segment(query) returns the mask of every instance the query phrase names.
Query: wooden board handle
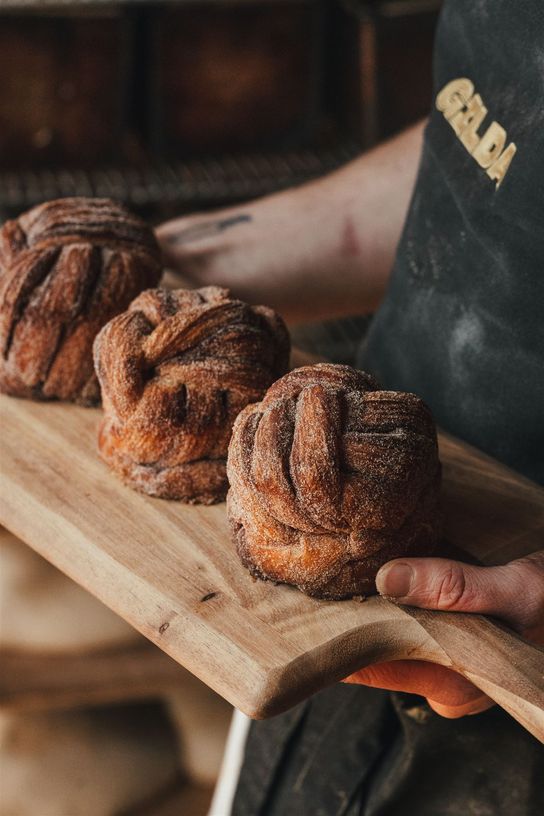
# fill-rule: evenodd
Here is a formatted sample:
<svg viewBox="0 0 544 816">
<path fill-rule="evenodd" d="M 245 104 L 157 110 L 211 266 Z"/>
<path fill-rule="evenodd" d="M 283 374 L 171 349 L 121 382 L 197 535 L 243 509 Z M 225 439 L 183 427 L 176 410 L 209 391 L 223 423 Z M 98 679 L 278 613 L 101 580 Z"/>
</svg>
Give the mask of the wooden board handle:
<svg viewBox="0 0 544 816">
<path fill-rule="evenodd" d="M 403 606 L 403 610 L 418 621 L 438 647 L 433 657 L 434 661 L 452 668 L 464 676 L 508 712 L 533 735 L 544 744 L 544 649 L 526 641 L 507 628 L 481 615 L 429 611 Z"/>
</svg>

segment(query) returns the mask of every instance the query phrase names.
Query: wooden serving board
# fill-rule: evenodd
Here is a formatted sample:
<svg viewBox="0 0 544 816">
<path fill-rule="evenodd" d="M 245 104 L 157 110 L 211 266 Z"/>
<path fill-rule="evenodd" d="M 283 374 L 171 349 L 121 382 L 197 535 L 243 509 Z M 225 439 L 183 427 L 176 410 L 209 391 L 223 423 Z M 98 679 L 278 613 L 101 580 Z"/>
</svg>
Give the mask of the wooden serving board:
<svg viewBox="0 0 544 816">
<path fill-rule="evenodd" d="M 124 486 L 97 457 L 95 439 L 99 411 L 62 404 L 40 404 L 1 396 L 0 405 L 2 424 L 0 522 L 124 618 L 156 645 L 251 717 L 269 717 L 371 662 L 403 658 L 424 659 L 456 668 L 515 716 L 529 730 L 544 741 L 544 650 L 531 646 L 481 616 L 428 612 L 400 607 L 377 597 L 360 601 L 324 602 L 307 597 L 294 588 L 254 581 L 239 562 L 229 539 L 225 506 L 196 507 L 145 497 Z M 542 547 L 544 528 L 544 491 L 460 442 L 443 435 L 439 440 L 444 471 L 444 502 L 447 538 L 485 563 L 502 563 Z"/>
</svg>

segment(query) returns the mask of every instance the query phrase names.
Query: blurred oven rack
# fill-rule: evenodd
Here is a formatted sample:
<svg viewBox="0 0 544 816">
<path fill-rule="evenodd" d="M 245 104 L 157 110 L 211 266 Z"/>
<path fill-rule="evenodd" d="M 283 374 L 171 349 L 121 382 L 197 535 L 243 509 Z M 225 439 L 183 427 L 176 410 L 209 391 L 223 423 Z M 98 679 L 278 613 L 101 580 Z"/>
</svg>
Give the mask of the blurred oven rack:
<svg viewBox="0 0 544 816">
<path fill-rule="evenodd" d="M 147 166 L 115 167 L 100 169 L 57 169 L 0 171 L 0 209 L 11 213 L 49 199 L 76 195 L 112 197 L 124 201 L 136 208 L 158 207 L 213 206 L 229 201 L 248 199 L 301 183 L 330 171 L 352 159 L 361 152 L 362 146 L 353 141 L 327 148 L 302 150 L 280 153 L 266 153 L 184 161 L 163 162 Z"/>
</svg>

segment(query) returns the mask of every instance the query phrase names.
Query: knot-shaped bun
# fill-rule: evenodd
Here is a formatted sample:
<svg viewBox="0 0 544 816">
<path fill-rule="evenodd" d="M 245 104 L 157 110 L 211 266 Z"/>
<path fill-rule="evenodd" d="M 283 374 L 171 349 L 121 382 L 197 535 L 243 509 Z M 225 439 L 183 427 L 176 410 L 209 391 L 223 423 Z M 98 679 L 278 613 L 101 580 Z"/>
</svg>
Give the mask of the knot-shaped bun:
<svg viewBox="0 0 544 816">
<path fill-rule="evenodd" d="M 272 310 L 231 299 L 227 290 L 216 287 L 206 287 L 195 291 L 151 289 L 141 294 L 125 313 L 113 319 L 98 335 L 94 348 L 96 370 L 101 384 L 105 415 L 99 432 L 99 448 L 102 456 L 129 485 L 143 492 L 160 497 L 208 504 L 224 499 L 226 492 L 226 455 L 234 419 L 245 406 L 260 399 L 269 385 L 288 369 L 289 339 L 283 322 Z"/>
<path fill-rule="evenodd" d="M 18 397 L 71 400 L 83 404 L 99 402 L 100 394 L 93 367 L 92 344 L 99 329 L 115 315 L 124 310 L 135 296 L 145 288 L 156 285 L 161 275 L 160 252 L 151 229 L 122 206 L 107 199 L 70 198 L 49 202 L 32 209 L 15 220 L 6 222 L 0 232 L 0 390 Z"/>
<path fill-rule="evenodd" d="M 262 402 L 246 407 L 235 423 L 228 456 L 229 495 L 228 510 L 235 543 L 243 563 L 255 576 L 295 585 L 308 594 L 328 598 L 339 598 L 376 592 L 374 580 L 379 567 L 392 558 L 405 555 L 430 555 L 437 544 L 439 529 L 437 504 L 440 484 L 440 469 L 435 428 L 428 407 L 414 394 L 380 390 L 371 376 L 344 365 L 320 364 L 294 370 L 272 385 Z"/>
</svg>

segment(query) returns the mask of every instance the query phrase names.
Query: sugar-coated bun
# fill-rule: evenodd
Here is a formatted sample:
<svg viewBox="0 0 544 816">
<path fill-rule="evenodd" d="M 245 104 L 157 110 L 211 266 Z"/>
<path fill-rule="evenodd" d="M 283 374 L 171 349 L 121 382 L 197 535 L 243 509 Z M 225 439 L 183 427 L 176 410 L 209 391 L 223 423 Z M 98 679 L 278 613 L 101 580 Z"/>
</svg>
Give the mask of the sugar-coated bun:
<svg viewBox="0 0 544 816">
<path fill-rule="evenodd" d="M 211 286 L 192 291 L 155 289 L 142 293 L 124 314 L 118 316 L 102 329 L 94 344 L 95 366 L 101 386 L 105 413 L 99 434 L 99 447 L 102 457 L 131 487 L 151 495 L 194 503 L 213 503 L 224 499 L 227 491 L 226 458 L 233 422 L 245 406 L 260 399 L 272 382 L 286 371 L 289 357 L 289 338 L 283 322 L 272 310 L 231 299 L 227 290 Z"/>
<path fill-rule="evenodd" d="M 15 220 L 6 222 L 0 232 L 0 390 L 13 396 L 37 399 L 63 399 L 89 405 L 99 402 L 100 394 L 93 367 L 92 346 L 96 334 L 105 323 L 124 309 L 139 292 L 158 283 L 161 273 L 160 252 L 152 230 L 123 206 L 107 199 L 67 198 L 48 202 L 32 209 Z"/>
<path fill-rule="evenodd" d="M 320 364 L 296 369 L 272 385 L 262 402 L 246 407 L 235 422 L 228 458 L 229 495 L 228 510 L 233 537 L 242 562 L 255 576 L 294 585 L 310 595 L 326 598 L 341 598 L 375 593 L 375 575 L 382 564 L 395 557 L 434 554 L 439 538 L 439 511 L 440 468 L 435 427 L 428 407 L 414 394 L 380 390 L 373 378 L 346 365 Z"/>
</svg>

